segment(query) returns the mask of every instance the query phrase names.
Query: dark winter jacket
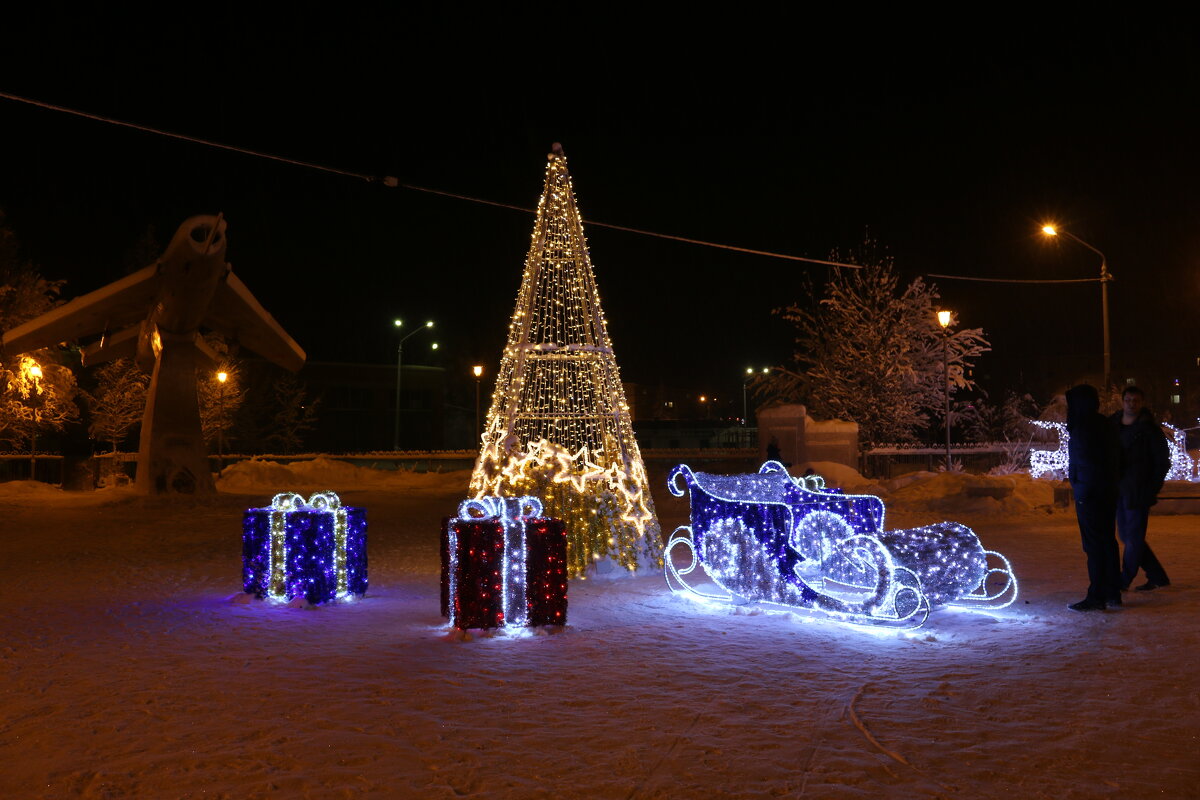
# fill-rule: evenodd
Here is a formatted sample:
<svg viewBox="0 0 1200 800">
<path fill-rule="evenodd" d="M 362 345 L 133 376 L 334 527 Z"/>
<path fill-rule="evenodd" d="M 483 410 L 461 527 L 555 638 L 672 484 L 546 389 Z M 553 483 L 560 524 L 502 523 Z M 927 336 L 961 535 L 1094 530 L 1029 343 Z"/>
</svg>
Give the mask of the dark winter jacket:
<svg viewBox="0 0 1200 800">
<path fill-rule="evenodd" d="M 1099 413 L 1099 398 L 1095 388 L 1085 384 L 1073 387 L 1066 392 L 1067 408 L 1068 455 L 1069 459 L 1068 476 L 1076 501 L 1092 499 L 1116 503 L 1120 445 L 1116 428 L 1110 420 Z"/>
<path fill-rule="evenodd" d="M 1166 475 L 1170 468 L 1170 456 L 1167 441 L 1160 426 L 1148 409 L 1143 408 L 1133 423 L 1127 426 L 1122 424 L 1122 412 L 1118 411 L 1109 418 L 1118 429 L 1121 445 L 1119 464 L 1119 493 L 1128 508 L 1145 508 L 1155 504 Z"/>
</svg>

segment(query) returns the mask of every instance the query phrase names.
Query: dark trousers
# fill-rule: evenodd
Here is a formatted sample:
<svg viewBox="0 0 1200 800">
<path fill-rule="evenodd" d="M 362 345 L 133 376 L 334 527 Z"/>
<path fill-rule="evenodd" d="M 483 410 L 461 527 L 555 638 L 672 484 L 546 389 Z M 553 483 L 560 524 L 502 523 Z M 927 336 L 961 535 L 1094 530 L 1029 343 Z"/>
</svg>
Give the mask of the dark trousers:
<svg viewBox="0 0 1200 800">
<path fill-rule="evenodd" d="M 1110 603 L 1120 601 L 1120 560 L 1115 528 L 1115 503 L 1110 498 L 1089 498 L 1082 500 L 1076 498 L 1075 505 L 1084 551 L 1087 557 L 1089 582 L 1087 601 Z"/>
<path fill-rule="evenodd" d="M 1124 546 L 1121 580 L 1123 586 L 1129 586 L 1137 576 L 1139 569 L 1144 569 L 1148 580 L 1161 585 L 1169 584 L 1169 580 L 1165 570 L 1147 543 L 1146 537 L 1149 511 L 1148 507 L 1128 508 L 1123 498 L 1118 502 L 1116 521 L 1120 538 Z"/>
</svg>

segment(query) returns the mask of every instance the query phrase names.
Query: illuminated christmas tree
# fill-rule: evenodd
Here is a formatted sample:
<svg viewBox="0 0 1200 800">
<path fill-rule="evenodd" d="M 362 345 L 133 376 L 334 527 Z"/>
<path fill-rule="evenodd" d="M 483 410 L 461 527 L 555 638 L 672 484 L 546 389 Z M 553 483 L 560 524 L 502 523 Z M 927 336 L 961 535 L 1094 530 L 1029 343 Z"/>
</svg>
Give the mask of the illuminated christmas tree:
<svg viewBox="0 0 1200 800">
<path fill-rule="evenodd" d="M 565 157 L 556 143 L 548 160 L 531 243 L 471 483 L 475 495 L 539 496 L 546 515 L 565 520 L 568 537 L 568 565 L 571 576 L 580 576 L 596 561 L 608 557 L 631 571 L 643 566 L 661 567 L 661 535 L 603 312 Z"/>
</svg>

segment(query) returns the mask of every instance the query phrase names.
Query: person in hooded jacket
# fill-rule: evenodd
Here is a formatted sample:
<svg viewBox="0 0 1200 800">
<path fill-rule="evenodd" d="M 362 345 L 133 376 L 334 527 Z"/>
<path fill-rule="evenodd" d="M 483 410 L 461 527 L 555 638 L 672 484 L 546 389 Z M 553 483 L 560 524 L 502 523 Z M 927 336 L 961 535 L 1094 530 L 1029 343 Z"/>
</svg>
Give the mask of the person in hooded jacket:
<svg viewBox="0 0 1200 800">
<path fill-rule="evenodd" d="M 1121 586 L 1119 552 L 1115 529 L 1116 511 L 1118 500 L 1118 468 L 1120 445 L 1115 424 L 1099 413 L 1099 398 L 1096 388 L 1083 384 L 1067 390 L 1068 476 L 1073 491 L 1075 507 L 1088 569 L 1089 583 L 1086 598 L 1068 607 L 1076 611 L 1104 610 L 1110 605 L 1121 606 L 1120 590 Z"/>
<path fill-rule="evenodd" d="M 1155 504 L 1170 466 L 1170 455 L 1166 438 L 1152 413 L 1144 405 L 1144 393 L 1137 386 L 1127 386 L 1122 395 L 1123 410 L 1112 415 L 1111 419 L 1118 428 L 1121 445 L 1119 468 L 1119 495 L 1116 519 L 1118 532 L 1124 547 L 1121 580 L 1123 589 L 1128 589 L 1140 569 L 1145 571 L 1147 582 L 1135 588 L 1140 591 L 1148 591 L 1171 584 L 1166 572 L 1146 541 L 1149 508 Z"/>
</svg>

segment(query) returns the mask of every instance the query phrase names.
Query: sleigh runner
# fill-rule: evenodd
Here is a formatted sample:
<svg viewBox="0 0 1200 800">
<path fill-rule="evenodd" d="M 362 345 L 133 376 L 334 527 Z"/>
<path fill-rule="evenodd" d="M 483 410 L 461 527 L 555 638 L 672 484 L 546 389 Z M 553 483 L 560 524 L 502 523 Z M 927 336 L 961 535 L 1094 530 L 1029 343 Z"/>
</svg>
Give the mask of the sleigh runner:
<svg viewBox="0 0 1200 800">
<path fill-rule="evenodd" d="M 690 493 L 691 525 L 677 529 L 667 544 L 664 573 L 670 589 L 705 599 L 739 604 L 757 602 L 812 610 L 843 619 L 874 624 L 919 627 L 932 609 L 939 606 L 1001 608 L 1015 601 L 1018 585 L 1006 557 L 984 549 L 975 533 L 965 526 L 951 521 L 907 530 L 885 531 L 885 508 L 879 497 L 827 490 L 821 477 L 792 478 L 780 463 L 768 460 L 756 474 L 718 475 L 693 471 L 686 465 L 677 466 L 667 480 L 674 496 Z M 706 590 L 706 580 L 716 585 L 716 592 Z M 676 555 L 689 563 L 675 564 Z"/>
</svg>

